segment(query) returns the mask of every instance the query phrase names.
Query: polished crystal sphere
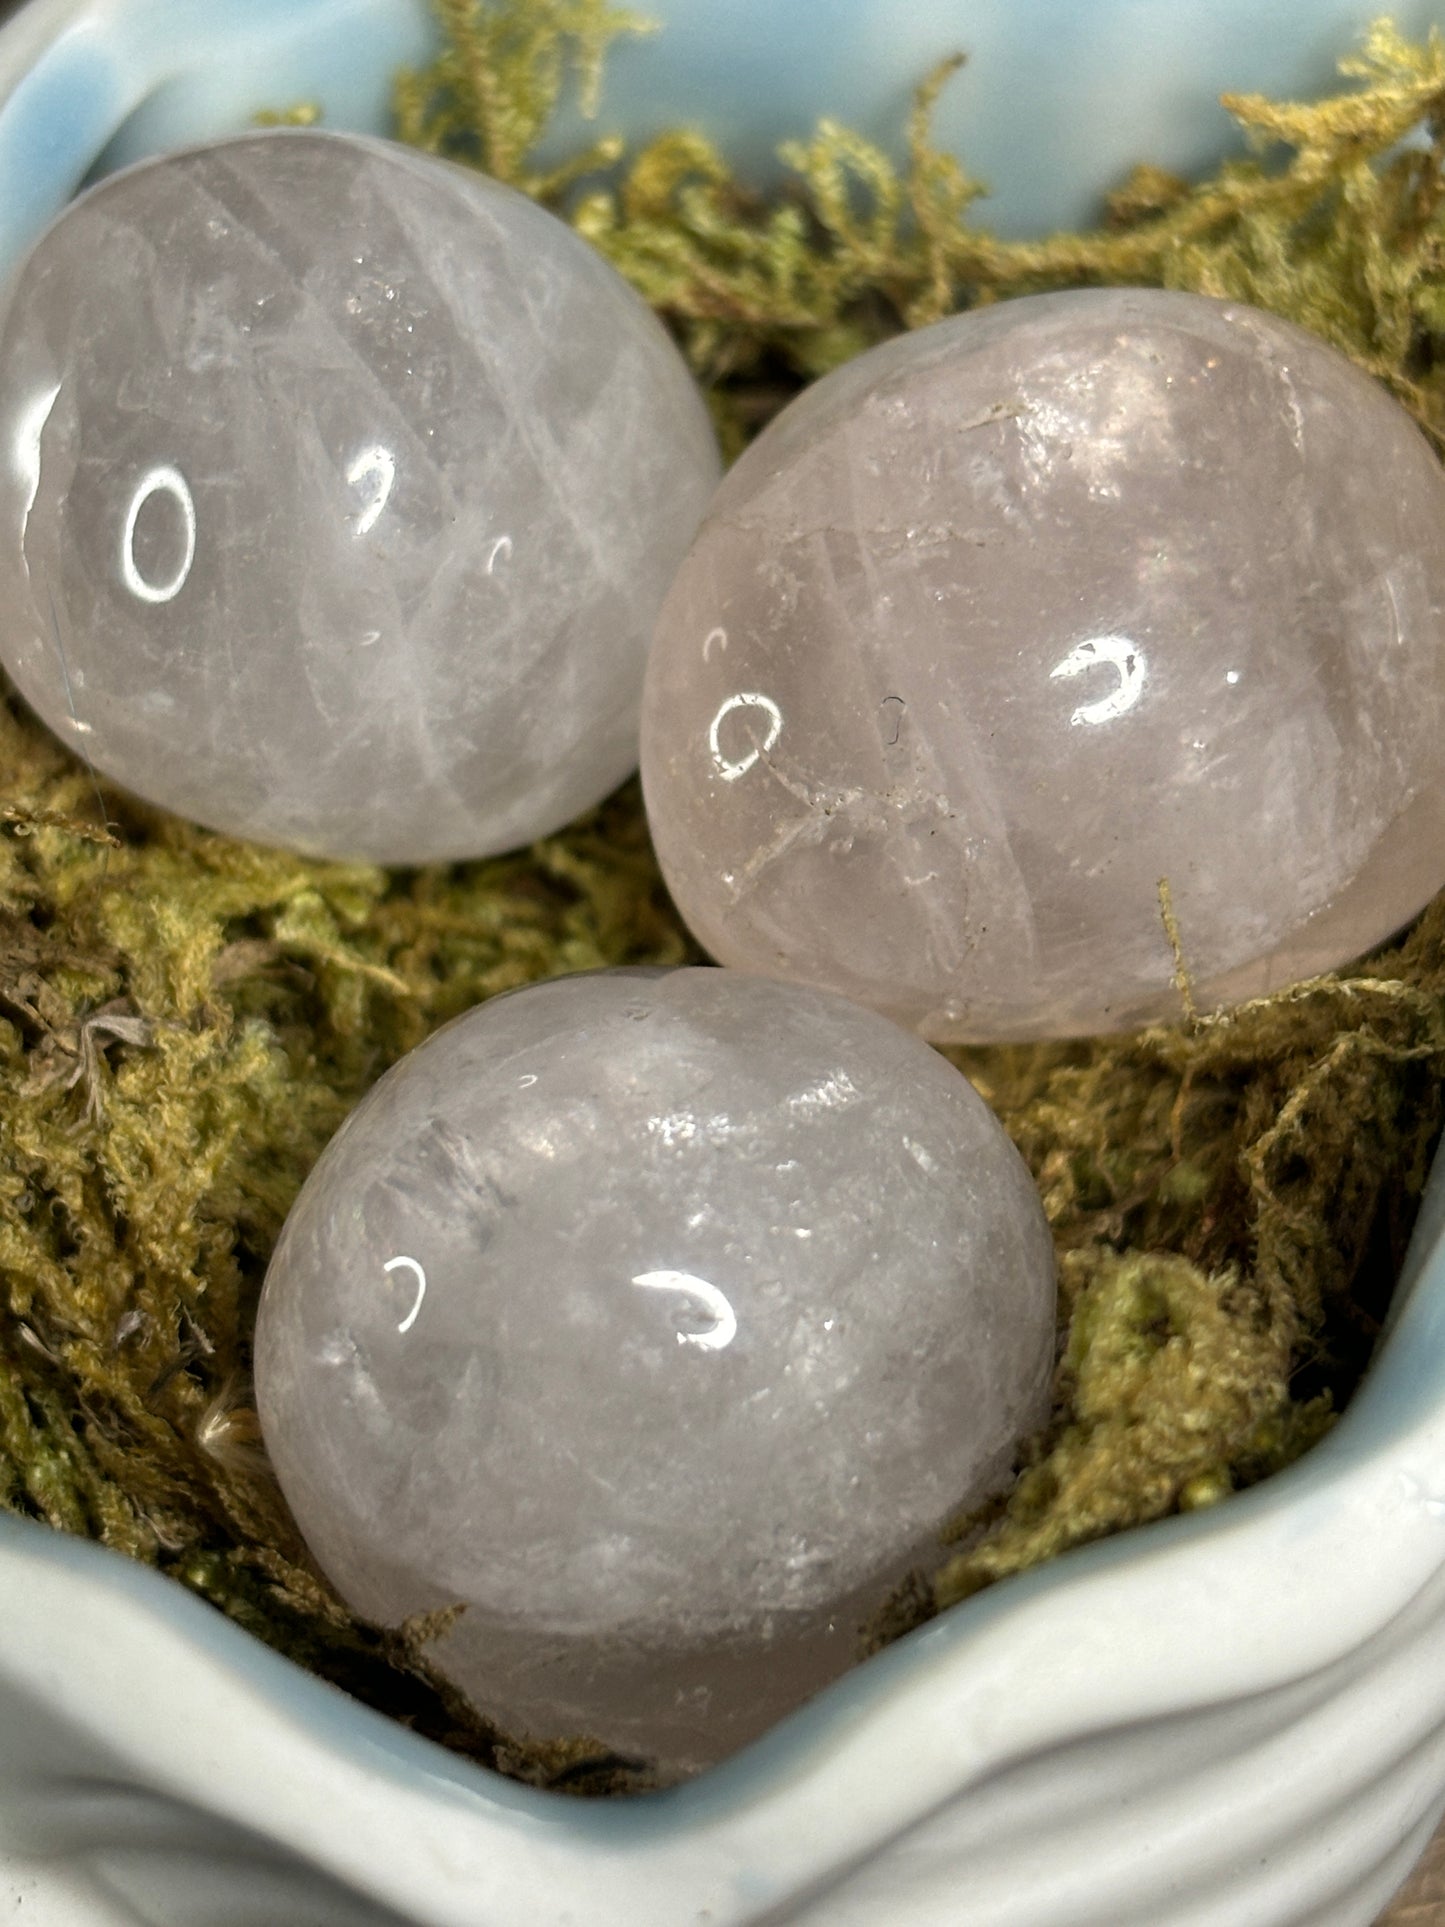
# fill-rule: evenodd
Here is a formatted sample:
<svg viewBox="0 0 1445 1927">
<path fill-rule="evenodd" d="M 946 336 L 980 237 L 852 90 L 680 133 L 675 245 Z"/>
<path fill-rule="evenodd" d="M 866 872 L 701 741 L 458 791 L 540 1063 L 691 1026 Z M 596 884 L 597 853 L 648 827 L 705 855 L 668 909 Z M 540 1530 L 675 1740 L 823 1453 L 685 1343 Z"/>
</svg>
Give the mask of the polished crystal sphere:
<svg viewBox="0 0 1445 1927">
<path fill-rule="evenodd" d="M 634 768 L 643 659 L 658 606 L 716 481 L 719 460 L 704 407 L 683 362 L 653 315 L 593 249 L 528 199 L 479 175 L 380 140 L 290 129 L 259 132 L 156 160 L 104 180 L 63 213 L 11 280 L 0 329 L 0 658 L 43 720 L 106 774 L 151 801 L 229 833 L 321 854 L 400 863 L 486 855 L 551 831 L 606 794 Z"/>
<path fill-rule="evenodd" d="M 354 1609 L 383 1624 L 459 1603 L 466 1609 L 430 1651 L 445 1672 L 509 1732 L 540 1739 L 588 1735 L 676 1780 L 736 1749 L 851 1664 L 863 1624 L 915 1561 L 937 1559 L 940 1524 L 1007 1481 L 1018 1440 L 1045 1418 L 1055 1335 L 1051 1240 L 1027 1169 L 982 1101 L 952 1065 L 892 1023 L 824 993 L 713 969 L 590 973 L 510 994 L 460 1018 L 392 1069 L 344 1125 L 302 1191 L 268 1270 L 255 1338 L 256 1393 L 267 1448 L 297 1522 L 322 1567 Z"/>
<path fill-rule="evenodd" d="M 1394 931 L 1445 882 L 1445 473 L 1413 423 L 1383 390 L 1310 334 L 1249 307 L 1180 294 L 1110 289 L 1019 299 L 955 318 L 873 350 L 812 386 L 768 428 L 725 479 L 662 611 L 644 693 L 642 765 L 649 816 L 667 882 L 695 934 L 721 962 L 836 988 L 939 1040 L 1024 1039 L 1110 1031 L 1180 1012 L 1160 885 L 1167 880 L 1186 970 L 1203 1007 L 1244 999 L 1344 962 Z"/>
</svg>

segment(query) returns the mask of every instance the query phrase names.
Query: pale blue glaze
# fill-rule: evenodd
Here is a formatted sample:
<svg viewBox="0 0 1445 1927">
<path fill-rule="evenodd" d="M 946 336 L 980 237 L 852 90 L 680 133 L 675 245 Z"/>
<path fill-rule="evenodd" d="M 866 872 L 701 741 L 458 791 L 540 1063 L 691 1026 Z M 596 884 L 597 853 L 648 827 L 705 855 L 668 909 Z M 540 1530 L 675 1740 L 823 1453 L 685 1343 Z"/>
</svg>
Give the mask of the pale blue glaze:
<svg viewBox="0 0 1445 1927">
<path fill-rule="evenodd" d="M 38 235 L 93 170 L 106 170 L 148 154 L 249 125 L 258 110 L 317 100 L 330 126 L 386 132 L 392 76 L 398 67 L 424 59 L 433 42 L 426 0 L 32 0 L 0 33 L 0 268 L 9 265 Z"/>
<path fill-rule="evenodd" d="M 939 136 L 997 190 L 981 217 L 1011 233 L 1088 221 L 1104 191 L 1140 158 L 1187 172 L 1207 166 L 1235 143 L 1231 122 L 1216 100 L 1225 89 L 1313 95 L 1330 85 L 1333 65 L 1380 10 L 1382 0 L 910 0 L 643 0 L 664 31 L 615 48 L 599 125 L 639 137 L 683 121 L 701 125 L 754 178 L 776 172 L 774 148 L 829 113 L 894 146 L 915 83 L 947 52 L 967 50 L 971 63 L 945 94 L 937 121 Z M 315 98 L 332 126 L 386 132 L 389 80 L 397 67 L 424 58 L 433 34 L 425 0 L 33 0 L 0 36 L 0 267 L 30 241 L 89 172 L 247 124 L 258 108 Z M 1445 22 L 1445 0 L 1394 0 L 1393 17 L 1412 35 Z M 553 150 L 572 148 L 585 131 L 575 120 L 560 127 Z"/>
<path fill-rule="evenodd" d="M 55 54 L 22 80 L 0 113 L 0 179 L 6 186 L 0 201 L 0 247 L 6 262 L 51 219 L 76 188 L 126 109 L 125 97 L 114 61 L 102 47 L 78 39 L 55 49 Z"/>
<path fill-rule="evenodd" d="M 1420 35 L 1445 18 L 1441 0 L 1258 0 L 873 0 L 642 0 L 641 9 L 665 20 L 665 30 L 649 40 L 622 43 L 611 58 L 602 120 L 642 134 L 694 119 L 746 170 L 765 172 L 779 140 L 806 132 L 826 113 L 895 148 L 916 85 L 938 60 L 957 50 L 970 60 L 939 103 L 936 132 L 994 192 L 978 218 L 1007 232 L 1036 232 L 1095 219 L 1102 193 L 1142 159 L 1188 173 L 1205 168 L 1237 144 L 1234 124 L 1217 102 L 1225 90 L 1314 96 L 1332 86 L 1336 62 L 1386 10 L 1404 32 Z"/>
</svg>

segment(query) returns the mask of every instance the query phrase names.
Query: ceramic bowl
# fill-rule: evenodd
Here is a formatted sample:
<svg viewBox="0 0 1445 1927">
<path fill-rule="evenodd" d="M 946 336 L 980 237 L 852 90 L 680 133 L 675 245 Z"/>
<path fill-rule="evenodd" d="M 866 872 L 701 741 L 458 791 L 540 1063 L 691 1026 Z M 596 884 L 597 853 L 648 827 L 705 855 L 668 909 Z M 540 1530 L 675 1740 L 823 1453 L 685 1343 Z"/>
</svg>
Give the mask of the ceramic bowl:
<svg viewBox="0 0 1445 1927">
<path fill-rule="evenodd" d="M 1381 12 L 1415 37 L 1445 20 L 1445 0 L 1239 0 L 724 0 L 635 0 L 635 10 L 663 23 L 665 32 L 618 42 L 609 58 L 601 124 L 639 137 L 686 122 L 703 126 L 741 169 L 758 177 L 776 171 L 775 146 L 831 114 L 896 149 L 914 87 L 940 58 L 966 50 L 970 61 L 938 103 L 936 135 L 997 191 L 985 207 L 989 222 L 1008 233 L 1078 225 L 1096 217 L 1100 196 L 1142 158 L 1186 173 L 1213 163 L 1232 142 L 1233 124 L 1217 100 L 1225 89 L 1311 97 L 1330 86 L 1335 63 Z M 47 222 L 87 173 L 244 126 L 257 109 L 315 99 L 330 125 L 384 132 L 390 76 L 398 65 L 424 58 L 432 40 L 429 0 L 30 0 L 4 34 L 0 63 L 0 266 Z M 587 131 L 576 122 L 559 124 L 555 151 L 573 153 Z"/>
<path fill-rule="evenodd" d="M 1445 1165 L 1435 1175 L 1380 1355 L 1337 1429 L 1295 1468 L 1221 1506 L 1093 1545 L 966 1603 L 860 1668 L 726 1766 L 667 1794 L 599 1805 L 525 1789 L 450 1756 L 291 1666 L 166 1579 L 92 1546 L 0 1514 L 0 1870 L 35 1927 L 321 1927 L 321 1923 L 537 1927 L 1299 1927 L 1368 1927 L 1423 1845 L 1445 1805 Z M 416 6 L 376 0 L 34 0 L 0 34 L 0 267 L 94 167 L 241 123 L 257 105 L 319 96 L 333 125 L 381 126 L 390 66 L 425 52 L 426 22 Z M 705 84 L 753 145 L 820 110 L 873 112 L 879 101 L 848 90 L 873 63 L 884 1 L 772 7 L 745 33 L 752 0 L 724 8 L 676 0 L 678 67 L 657 66 L 652 115 L 672 120 L 702 88 L 683 51 L 734 46 Z M 1303 59 L 1358 11 L 1339 0 L 1280 0 L 1265 18 L 1243 0 L 1175 0 L 1167 18 L 1204 48 L 1226 21 L 1260 27 L 1259 54 L 1281 60 L 1297 27 Z M 852 82 L 820 65 L 816 100 L 778 88 L 747 106 L 748 63 L 733 41 L 795 37 L 825 11 L 850 46 Z M 1092 0 L 1073 9 L 1116 50 L 1127 28 L 1164 30 L 1159 0 Z M 1120 157 L 1093 134 L 1085 89 L 1066 135 L 1080 156 L 1071 182 L 1099 184 Z M 1006 40 L 1004 0 L 959 1 L 945 39 Z M 1062 0 L 1010 0 L 1015 63 L 1029 33 L 1063 20 Z M 909 76 L 932 54 L 918 21 L 945 22 L 943 6 L 920 7 L 902 34 Z M 1184 66 L 1150 67 L 1144 93 L 1165 116 Z M 1276 67 L 1227 76 L 1243 85 L 1290 82 Z"/>
</svg>

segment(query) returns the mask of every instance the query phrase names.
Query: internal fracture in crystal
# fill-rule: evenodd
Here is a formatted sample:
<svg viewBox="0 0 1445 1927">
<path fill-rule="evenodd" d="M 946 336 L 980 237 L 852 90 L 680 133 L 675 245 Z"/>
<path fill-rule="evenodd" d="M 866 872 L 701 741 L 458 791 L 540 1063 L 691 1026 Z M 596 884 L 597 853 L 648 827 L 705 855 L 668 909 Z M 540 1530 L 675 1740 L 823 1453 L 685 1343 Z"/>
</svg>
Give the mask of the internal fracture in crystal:
<svg viewBox="0 0 1445 1927">
<path fill-rule="evenodd" d="M 354 1609 L 384 1624 L 459 1603 L 466 1609 L 428 1653 L 504 1730 L 541 1739 L 588 1735 L 676 1780 L 737 1749 L 854 1661 L 863 1624 L 915 1562 L 937 1561 L 940 1524 L 1007 1481 L 1018 1440 L 1045 1418 L 1055 1335 L 1052 1244 L 1024 1163 L 964 1077 L 913 1035 L 833 996 L 726 971 L 611 971 L 557 980 L 498 999 L 456 1021 L 392 1069 L 342 1128 L 301 1193 L 275 1253 L 260 1306 L 255 1363 L 263 1435 L 289 1504 L 318 1561 Z"/>
<path fill-rule="evenodd" d="M 662 611 L 644 695 L 643 777 L 653 835 L 673 896 L 702 943 L 722 962 L 834 987 L 942 1041 L 1051 1037 L 1119 1029 L 1179 1014 L 1175 959 L 1159 901 L 1166 880 L 1197 1001 L 1206 1007 L 1259 994 L 1347 961 L 1398 928 L 1445 883 L 1445 477 L 1421 433 L 1387 393 L 1314 336 L 1239 303 L 1139 289 L 1024 298 L 960 316 L 873 350 L 815 384 L 764 432 L 725 480 Z"/>
<path fill-rule="evenodd" d="M 614 271 L 564 224 L 501 184 L 399 146 L 355 136 L 286 129 L 255 133 L 143 164 L 101 182 L 61 216 L 11 281 L 0 326 L 0 658 L 43 719 L 105 773 L 151 801 L 223 831 L 316 853 L 399 863 L 484 855 L 550 832 L 605 795 L 634 767 L 643 658 L 658 605 L 717 479 L 718 457 L 702 400 L 663 328 Z"/>
</svg>

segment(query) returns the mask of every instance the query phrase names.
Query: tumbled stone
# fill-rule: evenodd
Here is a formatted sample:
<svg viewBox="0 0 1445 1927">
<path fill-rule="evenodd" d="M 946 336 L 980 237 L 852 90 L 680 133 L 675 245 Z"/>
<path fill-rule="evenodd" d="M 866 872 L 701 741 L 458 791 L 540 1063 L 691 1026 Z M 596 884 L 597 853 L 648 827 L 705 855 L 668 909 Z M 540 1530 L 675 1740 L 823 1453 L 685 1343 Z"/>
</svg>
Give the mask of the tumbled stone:
<svg viewBox="0 0 1445 1927">
<path fill-rule="evenodd" d="M 108 775 L 153 802 L 227 832 L 317 853 L 397 863 L 485 855 L 549 832 L 601 798 L 634 768 L 642 666 L 656 610 L 717 478 L 717 452 L 700 396 L 662 327 L 613 270 L 561 222 L 499 183 L 385 141 L 311 131 L 271 129 L 146 163 L 103 181 L 62 215 L 13 278 L 0 331 L 0 657 L 43 720 Z"/>
<path fill-rule="evenodd" d="M 268 1270 L 256 1336 L 257 1399 L 267 1447 L 294 1515 L 321 1565 L 354 1608 L 382 1624 L 462 1602 L 467 1609 L 428 1652 L 480 1708 L 516 1736 L 592 1736 L 676 1780 L 736 1749 L 855 1659 L 861 1625 L 915 1560 L 936 1555 L 939 1523 L 1006 1481 L 1018 1438 L 1043 1420 L 1054 1347 L 1052 1250 L 1038 1199 L 1021 1159 L 965 1078 L 914 1036 L 833 996 L 727 971 L 614 971 L 552 981 L 493 1001 L 456 1021 L 393 1068 L 344 1125 L 301 1192 Z"/>
<path fill-rule="evenodd" d="M 1123 1029 L 1180 1012 L 1159 884 L 1167 880 L 1194 995 L 1206 1007 L 1252 996 L 1345 962 L 1402 925 L 1445 881 L 1445 476 L 1399 405 L 1342 357 L 1300 329 L 1242 305 L 1138 289 L 1025 298 L 953 319 L 875 349 L 814 385 L 765 432 L 725 480 L 661 613 L 644 699 L 642 778 L 666 880 L 694 932 L 719 961 L 836 988 L 940 1040 L 1035 1038 Z"/>
</svg>

